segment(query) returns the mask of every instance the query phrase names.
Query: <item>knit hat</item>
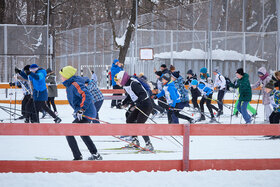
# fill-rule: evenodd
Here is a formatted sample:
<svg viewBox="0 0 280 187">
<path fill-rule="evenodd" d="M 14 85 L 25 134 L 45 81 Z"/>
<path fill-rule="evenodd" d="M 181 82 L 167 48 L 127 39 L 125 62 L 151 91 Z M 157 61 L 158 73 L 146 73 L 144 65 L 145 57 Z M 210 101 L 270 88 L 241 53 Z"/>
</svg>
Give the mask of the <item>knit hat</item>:
<svg viewBox="0 0 280 187">
<path fill-rule="evenodd" d="M 30 69 L 30 65 L 26 65 L 23 69 L 25 70 L 23 71 L 26 71 Z"/>
<path fill-rule="evenodd" d="M 171 79 L 170 75 L 167 73 L 163 75 L 162 78 L 169 82 Z"/>
<path fill-rule="evenodd" d="M 122 71 L 121 71 L 116 75 L 116 79 L 118 79 L 114 81 L 122 80 L 121 81 L 121 83 L 119 83 L 123 86 L 124 86 L 130 77 L 127 73 L 128 72 Z"/>
<path fill-rule="evenodd" d="M 187 71 L 187 74 L 194 75 L 193 71 L 191 69 Z"/>
<path fill-rule="evenodd" d="M 243 76 L 244 74 L 243 68 L 238 68 L 240 69 L 237 69 L 236 73 L 238 73 L 238 74 Z"/>
<path fill-rule="evenodd" d="M 60 76 L 61 74 L 64 78 L 68 79 L 75 75 L 75 74 L 77 70 L 77 69 L 71 66 L 66 66 L 64 67 L 63 67 L 59 73 L 60 73 Z"/>
<path fill-rule="evenodd" d="M 155 74 L 159 76 L 163 75 L 162 74 L 162 71 L 156 71 Z"/>
<path fill-rule="evenodd" d="M 141 72 L 139 73 L 139 77 L 144 76 L 144 74 L 145 73 Z"/>
<path fill-rule="evenodd" d="M 208 68 L 204 67 L 200 69 L 200 73 L 206 74 L 207 73 L 207 69 Z"/>
<path fill-rule="evenodd" d="M 219 73 L 219 69 L 218 68 L 214 68 L 213 71 L 214 72 Z"/>
<path fill-rule="evenodd" d="M 118 59 L 114 59 L 113 63 L 119 62 L 119 60 Z"/>
<path fill-rule="evenodd" d="M 172 65 L 170 65 L 170 69 L 171 71 L 176 69 L 175 68 L 173 65 Z"/>
<path fill-rule="evenodd" d="M 163 63 L 160 67 L 164 68 L 168 67 L 164 64 Z"/>
<path fill-rule="evenodd" d="M 35 69 L 40 67 L 36 64 L 32 64 L 32 66 L 31 64 L 29 69 Z"/>
<path fill-rule="evenodd" d="M 191 85 L 198 85 L 198 81 L 195 79 L 194 78 L 191 82 Z"/>
<path fill-rule="evenodd" d="M 280 71 L 276 71 L 275 74 L 276 78 L 278 76 L 280 76 Z"/>
<path fill-rule="evenodd" d="M 53 71 L 49 68 L 46 70 L 47 74 L 51 73 Z"/>
<path fill-rule="evenodd" d="M 265 86 L 265 88 L 268 88 L 273 90 L 274 89 L 274 85 L 273 81 L 268 82 Z"/>
<path fill-rule="evenodd" d="M 172 73 L 171 76 L 176 79 L 179 78 L 180 74 L 180 72 L 178 71 L 176 71 Z"/>
</svg>

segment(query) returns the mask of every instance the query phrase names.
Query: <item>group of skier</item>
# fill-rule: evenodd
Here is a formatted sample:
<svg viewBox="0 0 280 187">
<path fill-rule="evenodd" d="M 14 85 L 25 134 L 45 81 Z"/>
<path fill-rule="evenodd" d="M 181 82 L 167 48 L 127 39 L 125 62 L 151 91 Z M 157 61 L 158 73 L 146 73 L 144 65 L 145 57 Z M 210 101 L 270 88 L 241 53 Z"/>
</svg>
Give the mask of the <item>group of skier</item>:
<svg viewBox="0 0 280 187">
<path fill-rule="evenodd" d="M 195 123 L 210 118 L 210 122 L 217 122 L 216 118 L 222 116 L 224 106 L 223 99 L 227 90 L 238 91 L 238 100 L 232 110 L 235 116 L 239 111 L 247 124 L 251 124 L 253 115 L 257 115 L 257 111 L 252 111 L 252 116 L 250 116 L 247 110 L 252 97 L 252 89 L 261 86 L 263 95 L 263 104 L 265 108 L 265 121 L 272 123 L 279 123 L 280 113 L 280 92 L 275 87 L 279 88 L 280 82 L 280 72 L 276 72 L 271 77 L 263 66 L 258 71 L 259 79 L 256 83 L 251 85 L 249 81 L 249 75 L 241 68 L 236 70 L 236 79 L 232 82 L 220 73 L 219 69 L 214 69 L 213 73 L 215 77 L 213 82 L 207 68 L 201 68 L 198 76 L 191 70 L 187 71 L 187 77 L 186 81 L 172 65 L 168 71 L 166 64 L 162 64 L 159 71 L 153 70 L 157 79 L 154 84 L 148 81 L 146 76 L 142 73 L 137 76 L 130 76 L 127 72 L 123 70 L 123 65 L 116 58 L 112 65 L 111 72 L 113 89 L 124 89 L 126 93 L 125 99 L 112 100 L 111 106 L 120 109 L 126 108 L 126 123 L 144 123 L 149 119 L 153 121 L 153 117 L 159 113 L 162 115 L 167 114 L 168 123 L 179 123 L 179 118 L 187 120 L 191 123 Z M 63 84 L 66 88 L 67 98 L 74 111 L 73 115 L 75 119 L 72 123 L 99 123 L 99 118 L 98 113 L 104 101 L 104 97 L 99 89 L 95 80 L 84 77 L 75 76 L 77 69 L 71 66 L 66 66 L 59 71 L 60 77 Z M 21 84 L 25 91 L 23 113 L 26 122 L 39 123 L 39 113 L 42 109 L 51 115 L 54 119 L 55 123 L 60 123 L 61 119 L 57 115 L 55 106 L 53 111 L 47 106 L 46 100 L 54 104 L 53 97 L 48 97 L 48 93 L 46 83 L 55 84 L 54 78 L 46 79 L 47 71 L 52 75 L 52 71 L 41 68 L 35 64 L 25 66 L 22 70 L 15 69 Z M 98 152 L 96 147 L 89 136 L 81 136 L 91 154 L 90 160 L 101 160 L 102 158 Z M 74 136 L 67 136 L 66 138 L 71 149 L 75 160 L 81 160 L 82 156 Z M 200 114 L 199 119 L 195 119 L 187 113 L 181 112 L 185 106 Z M 151 151 L 155 150 L 149 136 L 143 136 L 146 145 L 144 150 Z M 132 143 L 125 147 L 130 148 L 140 147 L 140 144 L 137 136 L 132 136 Z M 213 94 L 216 88 L 218 92 L 217 100 L 213 99 Z M 204 110 L 204 103 L 211 114 L 209 116 Z M 189 90 L 192 100 L 193 107 L 189 103 Z M 214 100 L 218 103 L 218 108 L 210 102 Z M 213 110 L 218 111 L 215 117 Z M 201 97 L 199 105 L 197 98 Z M 122 94 L 114 94 L 114 96 L 118 96 Z M 158 99 L 157 103 L 154 101 Z"/>
</svg>

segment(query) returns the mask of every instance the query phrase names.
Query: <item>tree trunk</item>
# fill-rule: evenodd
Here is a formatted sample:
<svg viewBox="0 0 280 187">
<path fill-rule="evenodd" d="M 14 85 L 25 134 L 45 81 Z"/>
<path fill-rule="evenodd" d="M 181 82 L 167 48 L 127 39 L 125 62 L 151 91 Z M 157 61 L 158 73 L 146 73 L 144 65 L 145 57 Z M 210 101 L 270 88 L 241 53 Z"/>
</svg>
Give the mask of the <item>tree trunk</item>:
<svg viewBox="0 0 280 187">
<path fill-rule="evenodd" d="M 5 0 L 0 0 L 0 24 L 4 24 L 4 20 L 5 10 Z"/>
</svg>

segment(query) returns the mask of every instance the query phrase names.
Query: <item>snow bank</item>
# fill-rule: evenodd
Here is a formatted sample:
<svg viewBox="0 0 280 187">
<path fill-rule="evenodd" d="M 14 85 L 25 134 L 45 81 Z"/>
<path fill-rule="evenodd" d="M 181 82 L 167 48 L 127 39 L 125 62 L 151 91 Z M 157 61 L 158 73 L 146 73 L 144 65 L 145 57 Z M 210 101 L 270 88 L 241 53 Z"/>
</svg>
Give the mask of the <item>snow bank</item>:
<svg viewBox="0 0 280 187">
<path fill-rule="evenodd" d="M 215 49 L 217 50 L 212 50 L 212 59 L 215 60 L 228 61 L 226 60 L 237 61 L 242 61 L 244 56 L 243 54 L 239 53 L 236 51 L 231 50 L 227 50 Z M 179 59 L 198 60 L 202 60 L 207 59 L 207 53 L 200 49 L 192 49 L 189 51 L 185 50 L 181 52 L 178 52 L 174 51 L 173 54 L 173 58 L 175 59 Z M 256 62 L 257 61 L 261 61 L 265 62 L 266 60 L 258 58 L 258 57 L 247 54 L 245 55 L 246 61 Z M 155 54 L 155 58 L 158 58 L 167 59 L 171 58 L 171 52 L 162 52 L 164 53 Z"/>
<path fill-rule="evenodd" d="M 84 186 L 107 186 L 138 187 L 149 186 L 153 187 L 158 186 L 170 186 L 183 187 L 190 186 L 194 187 L 198 186 L 213 187 L 237 187 L 260 186 L 279 187 L 280 181 L 280 171 L 221 171 L 207 170 L 209 171 L 191 172 L 179 172 L 175 171 L 163 172 L 140 172 L 110 173 L 96 173 L 88 174 L 76 172 L 72 173 L 55 173 L 57 174 L 49 173 L 21 174 L 7 173 L 0 174 L 1 186 L 59 186 L 59 187 Z"/>
</svg>

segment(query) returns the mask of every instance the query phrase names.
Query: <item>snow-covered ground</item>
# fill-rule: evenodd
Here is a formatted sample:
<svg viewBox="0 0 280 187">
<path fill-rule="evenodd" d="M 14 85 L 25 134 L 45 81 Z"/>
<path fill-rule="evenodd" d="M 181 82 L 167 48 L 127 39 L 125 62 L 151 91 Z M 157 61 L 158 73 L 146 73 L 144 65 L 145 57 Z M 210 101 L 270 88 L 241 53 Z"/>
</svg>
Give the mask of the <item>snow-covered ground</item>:
<svg viewBox="0 0 280 187">
<path fill-rule="evenodd" d="M 54 174 L 44 173 L 26 174 L 4 173 L 0 174 L 0 186 L 107 186 L 207 186 L 280 186 L 280 171 L 210 171 L 190 172 L 179 172 L 175 171 L 163 172 L 149 172 L 103 173 L 99 173 L 87 174 L 75 172 L 66 174 L 62 173 Z M 192 136 L 190 139 L 190 159 L 219 159 L 242 158 L 280 158 L 280 140 L 256 140 L 257 137 L 248 137 L 226 136 L 212 137 L 202 136 Z M 0 160 L 36 160 L 36 157 L 45 157 L 56 158 L 60 160 L 72 160 L 72 154 L 64 136 L 0 136 Z M 161 140 L 155 138 L 151 138 L 153 144 L 156 150 L 170 151 L 168 153 L 146 154 L 132 154 L 128 151 L 122 150 L 111 150 L 125 145 L 125 143 L 109 136 L 91 136 L 104 160 L 167 160 L 182 159 L 182 147 L 169 137 L 165 137 Z M 105 101 L 100 112 L 100 119 L 107 122 L 114 123 L 125 123 L 125 110 L 115 109 L 110 109 L 110 101 Z M 73 111 L 69 105 L 58 105 L 59 116 L 61 117 L 64 123 L 71 123 L 73 119 L 72 112 Z M 90 155 L 81 139 L 77 137 L 78 143 L 85 160 Z M 218 120 L 223 123 L 230 123 L 230 110 L 225 108 L 225 115 Z M 259 104 L 257 122 L 263 121 L 263 107 Z M 10 122 L 10 117 L 4 111 L 0 111 L 0 118 L 6 122 Z M 167 123 L 167 117 L 161 118 L 155 117 L 154 120 L 158 123 Z M 41 123 L 52 122 L 54 120 L 48 117 L 45 119 L 41 119 Z M 233 117 L 233 123 L 240 124 L 240 118 Z M 143 139 L 140 137 L 140 143 L 144 145 Z M 182 141 L 182 137 L 176 137 L 178 141 Z M 2 104 L 0 106 L 10 106 Z M 181 119 L 180 123 L 185 123 Z M 23 122 L 18 119 L 17 122 Z M 17 105 L 18 109 L 21 106 Z"/>
</svg>

